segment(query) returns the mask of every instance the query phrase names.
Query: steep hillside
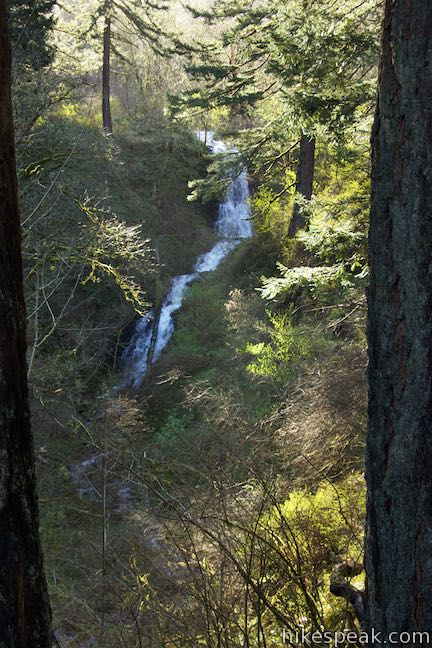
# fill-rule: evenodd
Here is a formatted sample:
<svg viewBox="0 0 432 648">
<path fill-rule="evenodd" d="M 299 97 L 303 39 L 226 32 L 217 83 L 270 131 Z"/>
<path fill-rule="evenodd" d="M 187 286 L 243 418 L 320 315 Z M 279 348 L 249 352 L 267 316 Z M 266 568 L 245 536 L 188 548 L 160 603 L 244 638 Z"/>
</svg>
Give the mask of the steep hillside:
<svg viewBox="0 0 432 648">
<path fill-rule="evenodd" d="M 91 396 L 89 380 L 95 371 L 99 376 L 93 388 L 100 389 L 101 372 L 105 373 L 116 365 L 117 345 L 125 327 L 137 317 L 136 310 L 143 312 L 162 295 L 172 275 L 190 270 L 197 255 L 210 247 L 214 239 L 211 211 L 187 200 L 189 181 L 205 174 L 204 150 L 192 135 L 182 134 L 170 127 L 146 128 L 136 126 L 114 140 L 101 134 L 90 118 L 80 116 L 71 105 L 42 122 L 26 149 L 20 149 L 19 159 L 22 214 L 24 227 L 28 301 L 31 336 L 31 369 L 37 388 L 48 394 L 60 389 L 76 391 L 82 381 L 84 398 Z"/>
</svg>

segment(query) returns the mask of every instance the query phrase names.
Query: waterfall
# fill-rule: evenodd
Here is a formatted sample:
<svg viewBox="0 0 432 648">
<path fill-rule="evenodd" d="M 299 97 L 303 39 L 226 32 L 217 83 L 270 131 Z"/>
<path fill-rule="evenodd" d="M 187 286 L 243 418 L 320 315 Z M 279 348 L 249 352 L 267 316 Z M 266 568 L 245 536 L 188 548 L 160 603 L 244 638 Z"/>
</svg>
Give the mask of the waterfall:
<svg viewBox="0 0 432 648">
<path fill-rule="evenodd" d="M 244 239 L 249 238 L 253 235 L 250 209 L 248 200 L 250 195 L 246 169 L 243 169 L 233 180 L 219 206 L 215 229 L 220 239 L 209 251 L 199 256 L 191 273 L 174 277 L 170 288 L 163 301 L 157 322 L 153 309 L 138 320 L 132 337 L 122 356 L 122 367 L 125 374 L 125 383 L 137 387 L 141 384 L 150 363 L 157 361 L 174 333 L 174 313 L 179 310 L 188 287 L 204 273 L 214 271 L 228 254 Z M 223 153 L 228 149 L 223 141 L 213 139 L 213 134 L 208 132 L 198 132 L 197 136 L 204 142 L 213 153 Z M 154 350 L 150 359 L 149 355 L 152 346 Z"/>
</svg>

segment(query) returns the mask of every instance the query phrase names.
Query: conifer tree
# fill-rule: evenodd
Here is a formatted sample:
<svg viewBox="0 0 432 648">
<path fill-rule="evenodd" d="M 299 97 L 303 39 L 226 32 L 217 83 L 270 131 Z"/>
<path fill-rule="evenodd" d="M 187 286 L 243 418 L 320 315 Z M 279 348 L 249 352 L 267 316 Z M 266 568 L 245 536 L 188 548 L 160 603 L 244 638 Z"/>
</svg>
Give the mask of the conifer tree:
<svg viewBox="0 0 432 648">
<path fill-rule="evenodd" d="M 54 51 L 48 41 L 49 34 L 53 27 L 54 21 L 52 12 L 57 0 L 6 0 L 6 7 L 11 44 L 15 60 L 21 65 L 26 65 L 36 70 L 42 69 L 52 62 Z"/>
<path fill-rule="evenodd" d="M 103 128 L 108 134 L 112 134 L 112 118 L 111 114 L 110 89 L 111 66 L 110 62 L 111 58 L 111 15 L 108 9 L 104 19 L 103 46 L 103 57 L 102 80 L 102 114 Z"/>
<path fill-rule="evenodd" d="M 297 141 L 297 190 L 306 201 L 311 198 L 314 166 L 315 139 L 324 133 L 339 141 L 358 117 L 358 108 L 365 104 L 370 107 L 375 93 L 374 71 L 378 58 L 377 35 L 379 26 L 378 3 L 374 0 L 367 0 L 359 5 L 352 0 L 336 3 L 330 0 L 303 2 L 278 0 L 251 7 L 250 3 L 240 0 L 234 4 L 221 0 L 209 11 L 190 10 L 195 17 L 213 23 L 225 20 L 225 29 L 221 45 L 210 43 L 189 48 L 189 72 L 193 86 L 186 94 L 173 98 L 173 111 L 189 108 L 209 110 L 214 107 L 227 106 L 233 115 L 247 115 L 251 107 L 258 106 L 268 117 L 267 123 L 259 127 L 258 143 L 249 149 L 258 157 L 268 149 L 262 144 L 276 139 L 280 147 L 273 152 L 275 158 Z M 290 235 L 304 224 L 299 207 L 295 202 Z M 278 107 L 274 111 L 275 97 Z"/>
<path fill-rule="evenodd" d="M 125 38 L 125 28 L 146 41 L 151 48 L 161 56 L 167 56 L 170 51 L 165 39 L 169 36 L 157 21 L 159 15 L 168 10 L 168 5 L 165 1 L 151 0 L 105 0 L 99 7 L 96 13 L 95 20 L 102 18 L 104 23 L 103 34 L 102 96 L 102 119 L 103 127 L 108 134 L 113 132 L 111 109 L 111 57 L 112 53 L 119 55 L 121 41 Z"/>
<path fill-rule="evenodd" d="M 26 355 L 26 317 L 23 288 L 20 225 L 18 205 L 11 98 L 10 52 L 6 24 L 5 1 L 0 0 L 0 530 L 0 646 L 10 648 L 50 648 L 52 640 L 51 631 L 51 618 L 38 529 L 38 508 L 36 492 L 34 457 L 28 402 Z"/>
<path fill-rule="evenodd" d="M 372 137 L 372 200 L 369 244 L 371 272 L 368 300 L 369 312 L 368 334 L 369 354 L 369 420 L 366 459 L 367 498 L 366 560 L 367 586 L 366 607 L 368 628 L 374 630 L 381 644 L 412 647 L 429 644 L 432 631 L 432 581 L 431 558 L 432 532 L 431 496 L 432 492 L 432 441 L 430 427 L 432 404 L 432 299 L 430 281 L 432 249 L 432 165 L 430 143 L 432 135 L 430 65 L 432 46 L 432 8 L 430 2 L 415 0 L 408 5 L 401 0 L 387 0 L 382 40 L 379 93 Z"/>
</svg>

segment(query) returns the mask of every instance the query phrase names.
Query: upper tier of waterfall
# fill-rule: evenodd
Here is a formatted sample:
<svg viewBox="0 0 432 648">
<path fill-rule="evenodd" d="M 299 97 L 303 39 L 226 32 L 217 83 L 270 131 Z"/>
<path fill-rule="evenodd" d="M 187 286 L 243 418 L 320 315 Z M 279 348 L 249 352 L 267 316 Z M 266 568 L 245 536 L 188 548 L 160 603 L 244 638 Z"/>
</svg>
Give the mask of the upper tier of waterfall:
<svg viewBox="0 0 432 648">
<path fill-rule="evenodd" d="M 249 201 L 250 194 L 246 169 L 243 168 L 232 180 L 224 198 L 219 204 L 218 215 L 215 225 L 215 229 L 220 239 L 209 251 L 199 256 L 191 273 L 174 277 L 158 314 L 152 310 L 138 320 L 130 341 L 122 356 L 122 363 L 125 374 L 125 383 L 139 386 L 150 364 L 156 361 L 167 345 L 174 331 L 174 314 L 181 307 L 187 288 L 204 273 L 214 271 L 231 250 L 237 246 L 242 239 L 250 238 L 253 234 Z M 215 139 L 213 133 L 200 131 L 196 135 L 215 154 L 227 152 L 227 146 L 223 141 Z"/>
</svg>

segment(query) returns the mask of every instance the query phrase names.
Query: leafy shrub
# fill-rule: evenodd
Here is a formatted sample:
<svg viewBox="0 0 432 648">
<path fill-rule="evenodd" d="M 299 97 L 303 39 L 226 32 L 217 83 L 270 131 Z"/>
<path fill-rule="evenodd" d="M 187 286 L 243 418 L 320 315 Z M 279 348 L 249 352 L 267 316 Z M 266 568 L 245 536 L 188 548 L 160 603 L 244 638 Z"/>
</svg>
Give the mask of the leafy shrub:
<svg viewBox="0 0 432 648">
<path fill-rule="evenodd" d="M 155 440 L 160 450 L 167 450 L 171 449 L 177 445 L 180 436 L 186 433 L 188 427 L 191 422 L 192 416 L 190 412 L 175 407 L 168 415 L 164 424 L 158 432 Z"/>
<path fill-rule="evenodd" d="M 355 473 L 339 483 L 323 482 L 315 492 L 304 489 L 293 491 L 285 502 L 274 505 L 262 520 L 263 538 L 262 548 L 266 554 L 266 582 L 279 584 L 271 601 L 297 627 L 304 626 L 307 632 L 323 625 L 334 630 L 341 627 L 346 620 L 345 605 L 329 593 L 330 577 L 336 566 L 342 563 L 358 563 L 362 560 L 363 540 L 363 525 L 365 505 L 365 487 L 362 475 Z M 356 585 L 361 586 L 362 580 L 360 575 L 356 580 Z"/>
<path fill-rule="evenodd" d="M 309 357 L 315 348 L 312 336 L 305 335 L 305 331 L 298 327 L 293 326 L 290 313 L 279 315 L 266 311 L 270 323 L 269 334 L 270 342 L 248 343 L 243 350 L 256 358 L 247 366 L 247 371 L 255 375 L 269 378 L 276 382 L 282 384 L 291 379 L 295 374 L 298 363 Z"/>
<path fill-rule="evenodd" d="M 369 208 L 369 185 L 367 181 L 363 183 L 351 180 L 347 182 L 343 190 L 339 192 L 323 191 L 318 198 L 316 197 L 311 201 L 309 209 L 309 225 L 308 230 L 299 233 L 298 238 L 307 250 L 312 253 L 324 263 L 329 265 L 338 264 L 343 264 L 347 271 L 358 273 L 365 270 L 367 263 L 367 239 Z"/>
</svg>

